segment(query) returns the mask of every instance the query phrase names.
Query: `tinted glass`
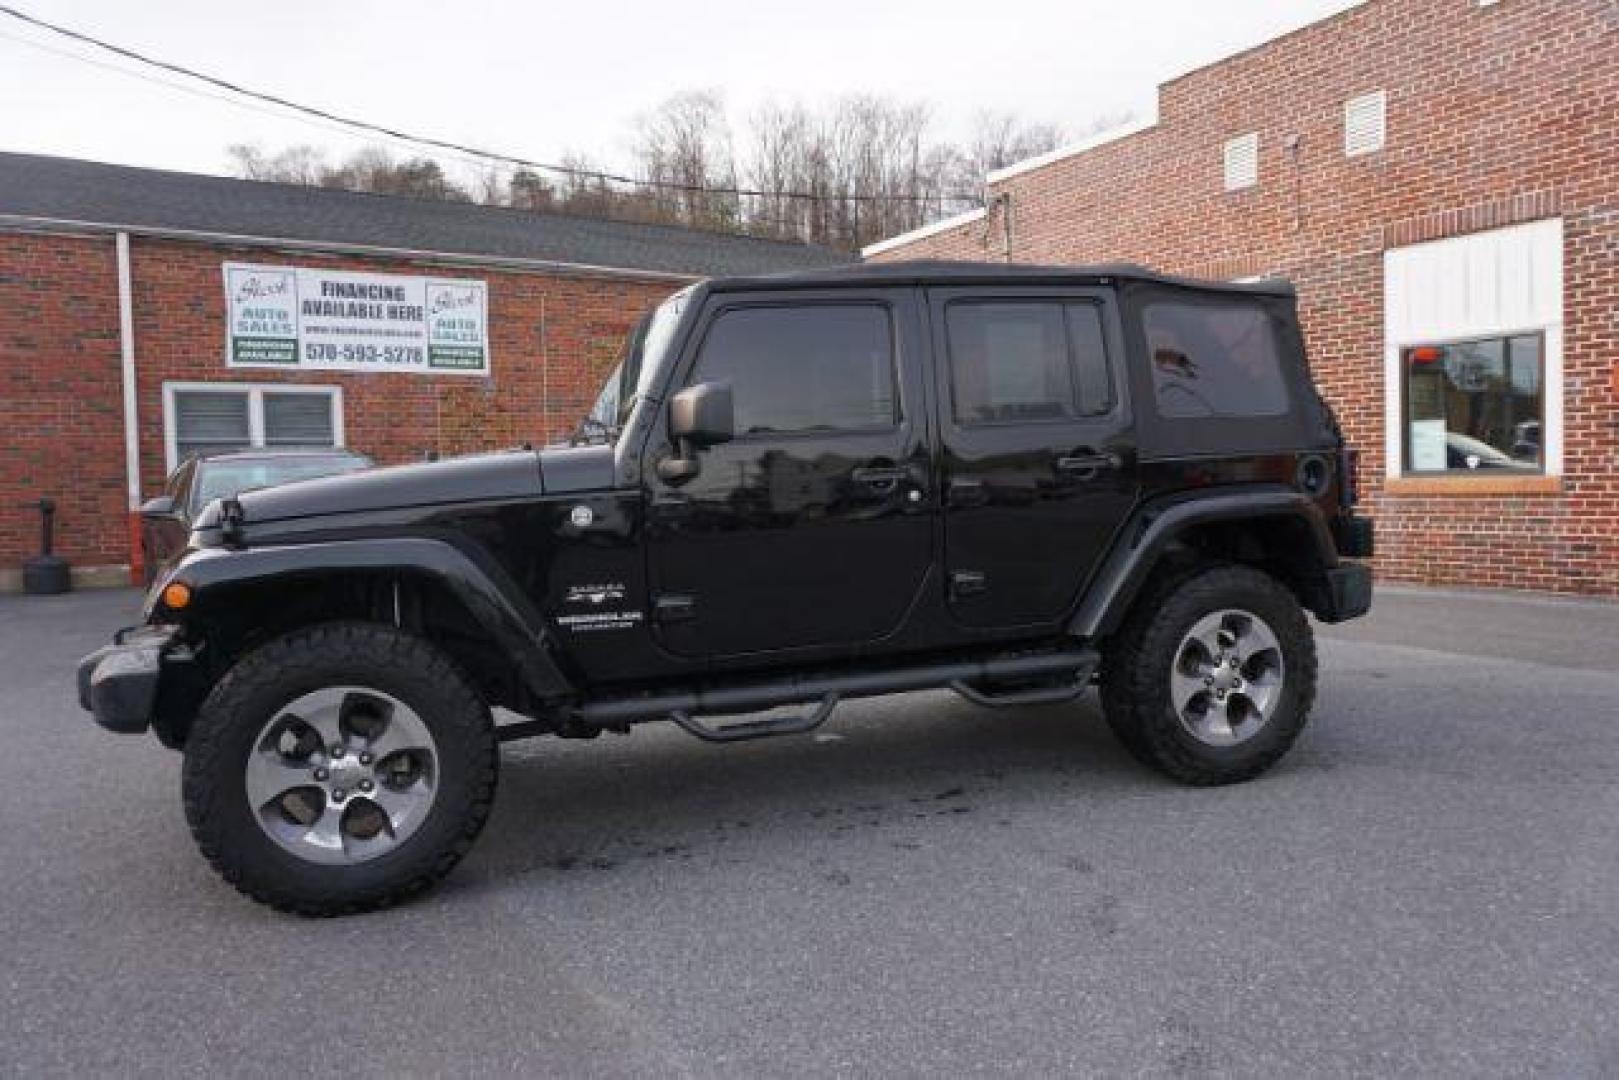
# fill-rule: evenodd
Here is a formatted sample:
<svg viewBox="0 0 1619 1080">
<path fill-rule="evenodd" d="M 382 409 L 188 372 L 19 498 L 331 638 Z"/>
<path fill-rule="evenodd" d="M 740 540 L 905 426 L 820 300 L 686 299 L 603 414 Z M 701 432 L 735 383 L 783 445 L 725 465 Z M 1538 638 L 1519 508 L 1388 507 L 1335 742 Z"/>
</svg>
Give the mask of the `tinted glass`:
<svg viewBox="0 0 1619 1080">
<path fill-rule="evenodd" d="M 1070 348 L 1075 366 L 1080 413 L 1093 415 L 1107 412 L 1113 405 L 1111 378 L 1107 362 L 1100 308 L 1096 305 L 1083 303 L 1065 305 Z"/>
<path fill-rule="evenodd" d="M 953 303 L 947 309 L 946 320 L 951 369 L 954 417 L 963 424 L 1055 419 L 1073 416 L 1077 410 L 1075 385 L 1069 355 L 1063 306 L 1057 302 Z"/>
<path fill-rule="evenodd" d="M 716 319 L 705 340 L 693 382 L 729 381 L 733 388 L 736 430 L 739 435 L 846 429 L 867 429 L 892 426 L 897 418 L 891 326 L 887 309 L 874 305 L 808 305 L 800 307 L 754 308 L 728 311 Z"/>
<path fill-rule="evenodd" d="M 1542 339 L 1538 334 L 1443 345 L 1410 347 L 1403 351 L 1406 386 L 1406 469 L 1413 472 L 1470 472 L 1508 469 L 1539 470 L 1542 466 Z"/>
<path fill-rule="evenodd" d="M 1094 304 L 1051 301 L 985 302 L 953 302 L 947 309 L 946 320 L 955 420 L 963 425 L 1055 419 L 1104 413 L 1111 407 L 1111 389 L 1099 309 Z"/>
<path fill-rule="evenodd" d="M 1273 416 L 1287 412 L 1288 399 L 1280 362 L 1275 328 L 1268 314 L 1260 307 L 1244 303 L 1196 304 L 1173 301 L 1155 301 L 1146 305 L 1143 317 L 1159 414 L 1168 418 Z"/>
</svg>

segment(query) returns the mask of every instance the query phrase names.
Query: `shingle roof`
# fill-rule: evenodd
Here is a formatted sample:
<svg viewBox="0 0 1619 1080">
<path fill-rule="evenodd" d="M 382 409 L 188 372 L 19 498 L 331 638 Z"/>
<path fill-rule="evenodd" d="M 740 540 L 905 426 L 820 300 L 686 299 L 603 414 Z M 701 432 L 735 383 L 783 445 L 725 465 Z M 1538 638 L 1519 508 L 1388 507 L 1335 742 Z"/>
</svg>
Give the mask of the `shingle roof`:
<svg viewBox="0 0 1619 1080">
<path fill-rule="evenodd" d="M 826 267 L 853 262 L 853 256 L 817 246 L 732 236 L 675 227 L 595 219 L 421 199 L 350 192 L 113 165 L 66 158 L 0 152 L 0 227 L 10 218 L 69 222 L 155 233 L 200 233 L 355 248 L 376 248 L 695 276 L 754 274 Z"/>
</svg>

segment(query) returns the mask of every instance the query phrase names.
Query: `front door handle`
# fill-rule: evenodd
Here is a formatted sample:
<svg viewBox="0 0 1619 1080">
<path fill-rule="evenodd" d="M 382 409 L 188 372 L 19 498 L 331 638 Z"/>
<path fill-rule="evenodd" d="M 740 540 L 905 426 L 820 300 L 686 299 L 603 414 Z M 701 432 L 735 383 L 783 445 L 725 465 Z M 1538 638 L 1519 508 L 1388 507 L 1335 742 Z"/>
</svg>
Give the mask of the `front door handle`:
<svg viewBox="0 0 1619 1080">
<path fill-rule="evenodd" d="M 1062 472 L 1092 475 L 1102 470 L 1114 470 L 1122 467 L 1122 459 L 1115 453 L 1100 453 L 1083 452 L 1061 457 L 1056 460 L 1056 468 Z"/>
</svg>

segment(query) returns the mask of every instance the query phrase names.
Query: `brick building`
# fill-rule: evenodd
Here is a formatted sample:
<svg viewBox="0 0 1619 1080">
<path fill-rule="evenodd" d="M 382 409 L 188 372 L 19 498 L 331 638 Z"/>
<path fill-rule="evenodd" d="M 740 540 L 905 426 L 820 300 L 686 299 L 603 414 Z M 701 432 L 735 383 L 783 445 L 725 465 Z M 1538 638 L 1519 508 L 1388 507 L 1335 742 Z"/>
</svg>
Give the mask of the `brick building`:
<svg viewBox="0 0 1619 1080">
<path fill-rule="evenodd" d="M 570 431 L 586 411 L 627 330 L 644 310 L 695 277 L 824 266 L 847 259 L 825 249 L 678 229 L 127 168 L 56 158 L 0 154 L 0 589 L 17 587 L 21 561 L 38 549 L 38 514 L 20 504 L 45 496 L 58 502 L 58 547 L 82 580 L 127 581 L 139 549 L 131 543 L 132 508 L 161 489 L 165 475 L 188 449 L 202 445 L 300 443 L 347 445 L 386 463 L 556 439 Z M 354 338 L 369 360 L 312 359 L 301 352 L 324 345 L 263 343 L 256 308 L 227 295 L 231 283 L 267 283 L 417 305 L 411 323 Z M 430 349 L 421 363 L 384 371 L 422 318 L 420 298 L 436 290 L 475 301 L 469 345 Z"/>
<path fill-rule="evenodd" d="M 1379 521 L 1379 574 L 1404 580 L 1619 595 L 1619 107 L 1619 4 L 1612 0 L 1370 0 L 1343 13 L 1161 85 L 1156 117 L 989 175 L 988 208 L 871 246 L 867 259 L 958 258 L 1050 263 L 1133 261 L 1172 272 L 1221 280 L 1283 275 L 1296 283 L 1316 376 L 1363 457 L 1363 501 Z"/>
</svg>

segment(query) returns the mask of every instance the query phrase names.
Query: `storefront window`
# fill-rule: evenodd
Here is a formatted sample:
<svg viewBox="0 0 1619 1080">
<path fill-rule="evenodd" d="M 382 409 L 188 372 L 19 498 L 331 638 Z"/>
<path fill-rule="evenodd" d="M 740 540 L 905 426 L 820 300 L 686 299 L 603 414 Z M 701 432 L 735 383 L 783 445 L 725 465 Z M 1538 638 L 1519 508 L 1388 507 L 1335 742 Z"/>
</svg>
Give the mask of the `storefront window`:
<svg viewBox="0 0 1619 1080">
<path fill-rule="evenodd" d="M 1543 467 L 1543 337 L 1537 334 L 1408 347 L 1401 353 L 1405 378 L 1405 466 L 1408 473 L 1498 473 L 1504 470 L 1539 472 Z"/>
</svg>

